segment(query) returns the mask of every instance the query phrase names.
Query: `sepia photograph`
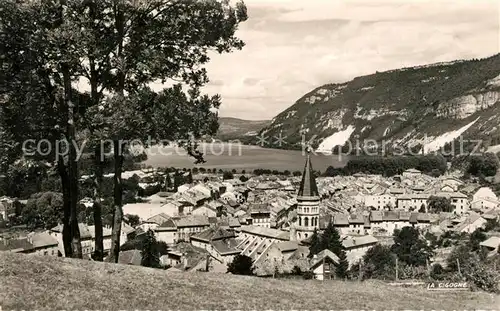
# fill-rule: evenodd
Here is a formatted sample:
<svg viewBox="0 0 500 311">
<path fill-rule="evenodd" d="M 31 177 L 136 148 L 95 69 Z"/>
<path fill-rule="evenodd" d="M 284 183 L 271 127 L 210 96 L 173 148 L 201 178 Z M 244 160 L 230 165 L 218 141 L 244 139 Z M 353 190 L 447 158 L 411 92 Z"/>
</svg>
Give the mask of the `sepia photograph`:
<svg viewBox="0 0 500 311">
<path fill-rule="evenodd" d="M 500 0 L 0 0 L 0 311 L 85 311 L 310 310 L 500 310 Z"/>
</svg>

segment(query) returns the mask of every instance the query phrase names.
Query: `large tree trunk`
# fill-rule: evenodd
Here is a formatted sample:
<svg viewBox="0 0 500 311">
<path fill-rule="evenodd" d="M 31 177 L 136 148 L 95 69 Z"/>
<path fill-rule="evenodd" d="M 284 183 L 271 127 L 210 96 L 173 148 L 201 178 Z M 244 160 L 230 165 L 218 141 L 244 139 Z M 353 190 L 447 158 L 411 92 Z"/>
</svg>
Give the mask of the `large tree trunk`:
<svg viewBox="0 0 500 311">
<path fill-rule="evenodd" d="M 99 261 L 103 261 L 104 256 L 103 235 L 102 212 L 102 201 L 101 203 L 104 163 L 103 154 L 104 150 L 102 150 L 100 142 L 97 142 L 97 146 L 95 148 L 94 160 L 95 170 L 94 193 L 95 197 L 93 208 L 93 213 L 95 233 L 95 243 L 94 260 Z M 92 44 L 89 44 L 89 51 L 90 80 L 91 94 L 91 101 L 93 106 L 97 106 L 99 104 L 98 83 L 98 73 L 96 70 L 96 66 L 94 57 L 94 49 Z M 95 17 L 95 5 L 94 1 L 89 1 L 90 16 L 94 21 Z"/>
<path fill-rule="evenodd" d="M 119 139 L 115 137 L 113 142 L 114 162 L 114 211 L 111 246 L 109 261 L 117 263 L 118 261 L 120 249 L 120 244 L 121 226 L 123 218 L 122 199 L 122 183 L 123 155 L 123 144 Z M 115 14 L 115 25 L 118 35 L 116 56 L 119 61 L 118 70 L 117 72 L 118 84 L 116 92 L 120 100 L 124 101 L 125 77 L 125 65 L 123 53 L 123 46 L 125 26 L 124 23 L 124 14 L 121 1 L 117 1 L 114 8 Z"/>
<path fill-rule="evenodd" d="M 109 262 L 116 262 L 117 264 L 120 250 L 120 244 L 121 226 L 123 218 L 122 199 L 122 180 L 121 178 L 123 161 L 122 146 L 121 142 L 118 140 L 113 141 L 114 163 L 114 171 L 115 169 L 114 178 L 114 212 L 112 234 L 111 246 Z"/>
<path fill-rule="evenodd" d="M 95 197 L 93 208 L 93 212 L 95 232 L 95 245 L 94 260 L 98 261 L 102 261 L 104 256 L 103 237 L 102 211 L 102 205 L 101 201 L 102 193 L 103 169 L 104 162 L 102 161 L 101 156 L 102 151 L 100 147 L 96 147 L 95 152 L 95 164 L 96 168 L 95 175 L 95 184 L 94 182 L 95 189 L 94 193 Z"/>
<path fill-rule="evenodd" d="M 78 166 L 75 145 L 76 142 L 74 112 L 74 105 L 71 100 L 71 95 L 72 91 L 71 86 L 71 79 L 69 69 L 67 65 L 63 63 L 62 68 L 64 84 L 65 102 L 68 110 L 67 113 L 68 118 L 67 121 L 67 136 L 69 152 L 68 153 L 68 176 L 69 192 L 70 214 L 71 246 L 72 244 L 72 257 L 77 258 L 83 258 L 77 215 L 78 195 L 79 197 L 78 188 Z"/>
</svg>

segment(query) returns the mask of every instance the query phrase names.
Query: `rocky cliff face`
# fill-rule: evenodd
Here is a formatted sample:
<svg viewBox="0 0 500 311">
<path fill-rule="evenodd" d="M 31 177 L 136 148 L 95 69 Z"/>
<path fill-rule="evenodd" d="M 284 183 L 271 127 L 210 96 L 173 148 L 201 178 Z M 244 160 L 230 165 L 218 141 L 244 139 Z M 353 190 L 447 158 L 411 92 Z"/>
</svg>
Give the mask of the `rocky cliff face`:
<svg viewBox="0 0 500 311">
<path fill-rule="evenodd" d="M 409 68 L 384 72 L 356 78 L 346 83 L 324 85 L 303 96 L 292 106 L 275 117 L 270 125 L 263 129 L 259 134 L 269 137 L 281 135 L 286 137 L 287 148 L 298 148 L 306 140 L 323 151 L 329 151 L 335 146 L 350 142 L 365 146 L 368 140 L 382 142 L 391 147 L 415 145 L 427 146 L 428 151 L 435 150 L 461 136 L 465 139 L 485 139 L 487 145 L 500 144 L 500 54 L 489 58 L 480 60 L 461 61 Z"/>
</svg>

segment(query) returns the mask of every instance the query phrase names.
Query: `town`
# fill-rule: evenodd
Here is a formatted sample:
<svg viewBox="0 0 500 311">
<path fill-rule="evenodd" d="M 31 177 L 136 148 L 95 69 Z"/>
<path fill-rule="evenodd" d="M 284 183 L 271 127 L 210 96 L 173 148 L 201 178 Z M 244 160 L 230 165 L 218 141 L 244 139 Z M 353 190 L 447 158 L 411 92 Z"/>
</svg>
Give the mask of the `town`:
<svg viewBox="0 0 500 311">
<path fill-rule="evenodd" d="M 380 0 L 363 1 L 241 0 L 0 0 L 0 304 L 0 310 L 324 310 L 496 309 L 500 304 L 500 80 L 500 55 L 498 51 L 498 5 L 493 1 L 469 2 Z"/>
<path fill-rule="evenodd" d="M 251 259 L 252 271 L 259 276 L 273 276 L 277 273 L 291 273 L 294 269 L 310 273 L 315 279 L 336 278 L 334 267 L 339 264 L 339 256 L 322 248 L 319 253 L 311 254 L 311 243 L 331 225 L 339 234 L 348 268 L 359 265 L 370 249 L 377 245 L 394 245 L 394 233 L 406 227 L 416 228 L 421 236 L 470 236 L 485 229 L 489 224 L 498 224 L 500 212 L 500 201 L 491 188 L 460 179 L 459 172 L 450 172 L 438 177 L 431 177 L 415 169 L 407 169 L 399 175 L 388 177 L 358 173 L 349 176 L 317 177 L 308 153 L 302 173 L 289 176 L 239 174 L 228 172 L 221 174 L 188 170 L 183 173 L 191 181 L 174 187 L 169 180 L 173 174 L 150 168 L 126 172 L 124 178 L 137 178 L 142 189 L 154 188 L 162 190 L 143 198 L 140 203 L 128 203 L 123 206 L 125 218 L 121 228 L 120 242 L 123 249 L 120 253 L 118 263 L 141 266 L 143 250 L 139 247 L 123 247 L 152 232 L 155 240 L 166 245 L 159 259 L 160 266 L 169 270 L 182 272 L 203 271 L 226 273 L 230 264 L 238 257 L 244 256 Z M 44 231 L 12 234 L 12 230 L 4 230 L 0 250 L 50 256 L 64 256 L 61 224 Z M 81 222 L 79 226 L 84 257 L 91 260 L 95 249 L 95 226 Z M 497 228 L 479 241 L 479 247 L 486 257 L 498 256 L 500 233 Z M 15 216 L 16 199 L 3 197 L 1 202 L 3 220 Z M 446 267 L 446 257 L 451 251 L 449 244 L 427 259 L 427 264 L 438 264 Z M 104 252 L 108 254 L 111 246 L 111 227 L 103 227 Z M 91 208 L 95 203 L 88 197 L 80 203 Z"/>
</svg>

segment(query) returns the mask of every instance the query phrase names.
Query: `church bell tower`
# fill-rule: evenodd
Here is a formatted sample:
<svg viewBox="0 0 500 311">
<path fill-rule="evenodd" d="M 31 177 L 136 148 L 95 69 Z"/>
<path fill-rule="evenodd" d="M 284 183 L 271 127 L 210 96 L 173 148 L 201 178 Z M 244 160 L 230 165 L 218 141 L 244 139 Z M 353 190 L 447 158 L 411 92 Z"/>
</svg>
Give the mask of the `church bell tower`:
<svg viewBox="0 0 500 311">
<path fill-rule="evenodd" d="M 319 229 L 319 215 L 320 217 L 319 209 L 320 197 L 313 170 L 310 157 L 310 150 L 308 147 L 307 152 L 307 156 L 297 197 L 297 218 L 295 221 L 294 225 L 296 232 L 296 239 L 300 241 L 311 237 L 315 229 Z"/>
</svg>

